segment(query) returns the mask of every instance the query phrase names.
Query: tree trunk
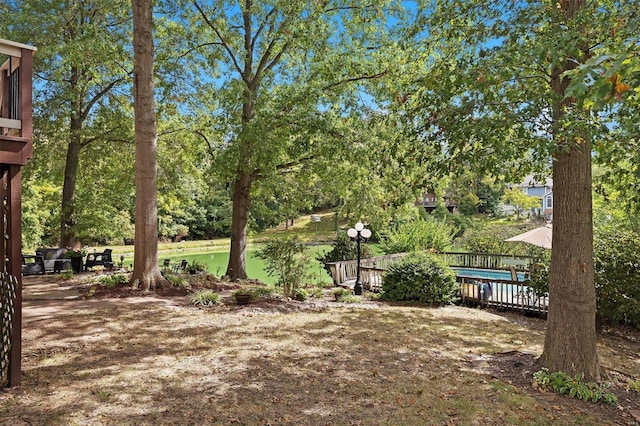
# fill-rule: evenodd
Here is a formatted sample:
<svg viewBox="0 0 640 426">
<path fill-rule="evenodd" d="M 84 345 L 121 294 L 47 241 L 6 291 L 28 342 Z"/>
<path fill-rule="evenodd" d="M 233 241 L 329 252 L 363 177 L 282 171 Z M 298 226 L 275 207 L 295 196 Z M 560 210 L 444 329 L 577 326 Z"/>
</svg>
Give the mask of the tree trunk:
<svg viewBox="0 0 640 426">
<path fill-rule="evenodd" d="M 134 32 L 133 36 L 134 58 L 135 139 L 136 143 L 135 175 L 136 185 L 134 260 L 134 269 L 131 280 L 133 288 L 139 287 L 147 291 L 165 283 L 158 265 L 157 178 L 157 143 L 154 92 L 154 75 L 153 71 L 154 61 L 152 0 L 132 0 Z"/>
<path fill-rule="evenodd" d="M 587 381 L 600 381 L 600 371 L 596 346 L 596 298 L 593 263 L 592 186 L 591 161 L 591 139 L 583 130 L 578 130 L 571 137 L 567 137 L 568 131 L 564 129 L 554 133 L 556 152 L 553 165 L 554 199 L 553 226 L 553 245 L 550 276 L 549 309 L 545 340 L 541 363 L 551 371 L 561 371 L 571 375 L 582 374 Z M 551 85 L 557 100 L 554 106 L 553 114 L 554 124 L 560 126 L 563 115 L 575 108 L 570 99 L 564 98 L 569 81 L 562 77 L 563 72 L 576 66 L 573 62 L 553 69 Z M 584 4 L 584 0 L 564 0 L 559 3 L 567 19 L 571 19 Z M 582 61 L 589 54 L 585 46 Z"/>
<path fill-rule="evenodd" d="M 80 133 L 82 125 L 79 119 L 72 117 L 70 129 L 71 139 L 67 149 L 62 196 L 60 230 L 60 239 L 59 243 L 60 247 L 72 247 L 75 242 L 75 234 L 74 229 L 76 221 L 75 218 L 75 195 L 78 167 L 80 159 L 80 154 L 82 145 Z"/>
<path fill-rule="evenodd" d="M 591 189 L 591 144 L 586 140 L 566 153 L 557 154 L 553 166 L 554 196 L 553 229 L 553 245 L 550 278 L 549 310 L 543 355 L 540 361 L 551 371 L 561 371 L 571 375 L 583 374 L 586 380 L 598 382 L 600 378 L 600 371 L 596 347 L 596 298 L 593 263 L 592 194 Z"/>
<path fill-rule="evenodd" d="M 226 274 L 232 280 L 243 279 L 247 279 L 246 266 L 247 226 L 250 203 L 250 192 L 252 183 L 252 179 L 250 174 L 246 172 L 239 172 L 233 189 L 232 220 L 230 254 L 228 266 Z"/>
</svg>

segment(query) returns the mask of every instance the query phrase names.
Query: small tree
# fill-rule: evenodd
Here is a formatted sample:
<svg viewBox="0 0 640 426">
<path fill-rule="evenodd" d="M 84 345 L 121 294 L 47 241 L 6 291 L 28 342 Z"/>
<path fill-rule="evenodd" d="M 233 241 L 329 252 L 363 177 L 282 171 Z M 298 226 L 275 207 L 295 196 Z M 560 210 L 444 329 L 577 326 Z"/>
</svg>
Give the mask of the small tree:
<svg viewBox="0 0 640 426">
<path fill-rule="evenodd" d="M 388 231 L 382 236 L 381 247 L 382 251 L 388 254 L 427 250 L 444 251 L 451 243 L 456 230 L 443 220 L 430 218 L 426 220 L 421 219 L 403 223 L 398 226 L 394 229 Z"/>
<path fill-rule="evenodd" d="M 294 297 L 301 283 L 309 278 L 308 267 L 310 260 L 306 247 L 294 238 L 286 238 L 282 239 L 274 239 L 268 240 L 262 248 L 257 252 L 256 256 L 267 263 L 266 270 L 269 276 L 278 276 L 277 285 L 282 287 L 284 295 L 288 297 Z"/>
<path fill-rule="evenodd" d="M 502 198 L 503 202 L 514 207 L 518 219 L 522 213 L 527 210 L 541 206 L 541 202 L 539 198 L 532 196 L 526 194 L 520 190 L 516 188 L 513 188 L 506 190 Z"/>
</svg>

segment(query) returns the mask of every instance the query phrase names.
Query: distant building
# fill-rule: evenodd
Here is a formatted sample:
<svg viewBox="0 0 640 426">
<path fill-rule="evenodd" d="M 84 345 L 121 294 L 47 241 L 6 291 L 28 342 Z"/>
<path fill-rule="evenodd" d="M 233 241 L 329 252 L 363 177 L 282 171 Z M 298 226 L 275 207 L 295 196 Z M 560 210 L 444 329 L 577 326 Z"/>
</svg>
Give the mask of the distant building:
<svg viewBox="0 0 640 426">
<path fill-rule="evenodd" d="M 434 211 L 438 203 L 439 199 L 434 192 L 424 192 L 422 195 L 422 199 L 416 200 L 415 206 L 419 206 L 424 207 L 428 214 Z M 445 207 L 451 212 L 455 209 L 455 205 L 450 202 L 448 197 L 444 196 L 443 199 Z"/>
<path fill-rule="evenodd" d="M 518 187 L 525 193 L 530 196 L 534 196 L 540 198 L 541 202 L 540 207 L 535 209 L 534 214 L 541 215 L 548 219 L 552 219 L 553 209 L 553 180 L 550 178 L 546 178 L 544 182 L 540 182 L 536 181 L 533 175 L 528 175 Z"/>
</svg>

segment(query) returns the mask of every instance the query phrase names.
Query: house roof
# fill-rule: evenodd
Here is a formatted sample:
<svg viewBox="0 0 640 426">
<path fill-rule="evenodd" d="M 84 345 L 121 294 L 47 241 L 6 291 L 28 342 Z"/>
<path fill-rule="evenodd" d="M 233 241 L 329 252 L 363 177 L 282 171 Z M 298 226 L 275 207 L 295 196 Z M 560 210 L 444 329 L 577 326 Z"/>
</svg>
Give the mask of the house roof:
<svg viewBox="0 0 640 426">
<path fill-rule="evenodd" d="M 544 187 L 553 188 L 553 181 L 551 178 L 547 177 L 543 183 L 536 180 L 533 174 L 529 174 L 531 175 L 526 176 L 522 183 L 521 183 L 517 186 L 521 188 L 532 187 Z"/>
</svg>

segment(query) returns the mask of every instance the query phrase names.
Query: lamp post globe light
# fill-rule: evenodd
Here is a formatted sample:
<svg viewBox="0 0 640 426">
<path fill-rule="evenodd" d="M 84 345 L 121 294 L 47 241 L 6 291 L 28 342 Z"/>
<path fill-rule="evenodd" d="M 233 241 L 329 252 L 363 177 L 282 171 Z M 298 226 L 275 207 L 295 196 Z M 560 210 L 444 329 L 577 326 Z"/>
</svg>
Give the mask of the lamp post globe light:
<svg viewBox="0 0 640 426">
<path fill-rule="evenodd" d="M 365 228 L 361 221 L 355 224 L 354 228 L 351 228 L 347 231 L 347 235 L 352 239 L 356 241 L 357 245 L 357 272 L 356 281 L 354 287 L 354 295 L 362 295 L 363 289 L 360 272 L 361 250 L 360 246 L 362 242 L 364 242 L 371 237 L 371 231 Z"/>
</svg>

